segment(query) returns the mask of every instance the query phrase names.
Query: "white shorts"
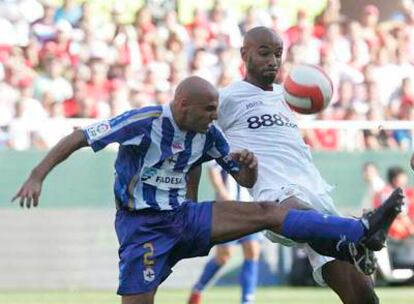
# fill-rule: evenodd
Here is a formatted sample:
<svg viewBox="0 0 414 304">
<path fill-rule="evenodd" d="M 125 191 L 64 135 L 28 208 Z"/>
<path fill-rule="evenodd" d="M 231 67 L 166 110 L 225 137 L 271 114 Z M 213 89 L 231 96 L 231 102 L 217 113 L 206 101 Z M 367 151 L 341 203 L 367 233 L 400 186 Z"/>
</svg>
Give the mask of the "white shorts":
<svg viewBox="0 0 414 304">
<path fill-rule="evenodd" d="M 318 194 L 314 194 L 309 190 L 299 185 L 293 184 L 288 184 L 278 189 L 262 191 L 257 199 L 259 201 L 274 201 L 281 203 L 288 198 L 294 196 L 298 198 L 309 205 L 309 207 L 321 212 L 324 213 L 336 215 L 340 215 L 340 214 L 335 207 L 331 197 L 328 193 Z M 322 266 L 327 263 L 335 259 L 327 256 L 323 256 L 317 253 L 308 245 L 303 243 L 299 244 L 292 240 L 267 230 L 263 234 L 272 242 L 279 243 L 286 246 L 290 246 L 299 245 L 307 254 L 311 265 L 313 269 L 313 277 L 318 284 L 322 286 L 326 285 L 322 276 Z"/>
</svg>

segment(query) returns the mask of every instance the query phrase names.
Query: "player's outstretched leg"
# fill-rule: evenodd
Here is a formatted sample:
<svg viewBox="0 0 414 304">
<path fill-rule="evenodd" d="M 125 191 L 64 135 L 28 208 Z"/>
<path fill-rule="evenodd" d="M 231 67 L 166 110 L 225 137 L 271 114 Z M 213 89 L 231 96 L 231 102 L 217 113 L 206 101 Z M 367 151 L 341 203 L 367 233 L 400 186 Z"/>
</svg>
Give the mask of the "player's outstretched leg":
<svg viewBox="0 0 414 304">
<path fill-rule="evenodd" d="M 397 188 L 382 205 L 373 211 L 363 215 L 360 219 L 344 218 L 325 214 L 321 214 L 312 210 L 305 211 L 292 209 L 287 213 L 282 226 L 282 235 L 296 241 L 312 241 L 325 239 L 338 240 L 336 246 L 337 252 L 342 246 L 347 246 L 351 243 L 362 245 L 370 250 L 378 251 L 383 247 L 389 227 L 400 212 L 404 197 L 400 188 Z M 336 257 L 334 252 L 329 255 Z"/>
<path fill-rule="evenodd" d="M 361 219 L 347 218 L 324 214 L 313 210 L 301 210 L 285 208 L 284 206 L 274 202 L 245 203 L 237 202 L 220 202 L 213 204 L 212 228 L 209 241 L 214 244 L 233 240 L 258 231 L 266 229 L 298 242 L 306 242 L 318 240 L 336 240 L 338 247 L 345 246 L 351 243 L 360 244 L 371 250 L 379 250 L 382 245 L 381 241 L 385 241 L 382 235 L 389 227 L 400 211 L 403 203 L 403 197 L 401 189 L 396 189 L 384 204 L 375 210 L 369 215 L 364 215 Z M 335 253 L 330 255 L 335 257 Z"/>
<path fill-rule="evenodd" d="M 344 243 L 331 240 L 313 240 L 308 243 L 317 253 L 324 255 L 332 256 L 340 260 L 348 262 L 354 265 L 361 272 L 367 275 L 371 275 L 376 269 L 376 260 L 372 251 L 382 249 L 390 226 L 395 218 L 401 211 L 401 207 L 403 203 L 403 197 L 402 190 L 398 187 L 381 206 L 373 211 L 363 215 L 362 221 L 367 228 L 365 235 L 358 243 Z"/>
</svg>

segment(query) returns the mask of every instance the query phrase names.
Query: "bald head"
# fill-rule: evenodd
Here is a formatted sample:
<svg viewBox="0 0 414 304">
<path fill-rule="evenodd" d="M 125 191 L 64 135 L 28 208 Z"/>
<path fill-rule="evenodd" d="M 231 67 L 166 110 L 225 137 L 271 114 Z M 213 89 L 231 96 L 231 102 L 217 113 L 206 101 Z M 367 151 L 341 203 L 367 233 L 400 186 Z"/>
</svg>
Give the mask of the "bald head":
<svg viewBox="0 0 414 304">
<path fill-rule="evenodd" d="M 197 76 L 192 76 L 183 80 L 178 86 L 175 92 L 174 100 L 171 106 L 174 118 L 178 126 L 183 130 L 203 133 L 207 132 L 211 122 L 217 118 L 218 92 L 211 83 Z"/>
<path fill-rule="evenodd" d="M 196 76 L 190 76 L 179 83 L 176 89 L 174 98 L 176 102 L 183 99 L 186 99 L 187 103 L 194 103 L 201 102 L 204 100 L 217 97 L 218 93 L 211 83 L 204 79 L 200 77 Z"/>
<path fill-rule="evenodd" d="M 247 33 L 246 32 L 243 42 L 243 46 L 244 48 L 252 46 L 274 44 L 282 46 L 283 42 L 280 36 L 274 31 L 269 28 L 261 26 L 250 29 Z"/>
</svg>

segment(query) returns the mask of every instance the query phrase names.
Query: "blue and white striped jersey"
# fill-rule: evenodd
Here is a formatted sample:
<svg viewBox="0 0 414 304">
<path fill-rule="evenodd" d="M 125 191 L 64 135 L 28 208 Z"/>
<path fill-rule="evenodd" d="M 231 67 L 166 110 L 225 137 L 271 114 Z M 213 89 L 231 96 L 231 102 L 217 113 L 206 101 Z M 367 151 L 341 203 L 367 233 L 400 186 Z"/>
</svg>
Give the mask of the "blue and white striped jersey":
<svg viewBox="0 0 414 304">
<path fill-rule="evenodd" d="M 191 168 L 209 160 L 215 159 L 227 172 L 235 172 L 239 170 L 238 164 L 229 157 L 229 146 L 221 131 L 213 125 L 209 129 L 206 134 L 191 132 L 186 132 L 179 129 L 174 120 L 169 105 L 163 106 L 153 106 L 129 111 L 111 119 L 96 123 L 83 129 L 89 144 L 96 153 L 108 144 L 116 142 L 120 144 L 115 166 L 115 179 L 114 190 L 118 208 L 133 210 L 152 208 L 158 210 L 170 210 L 176 208 L 186 200 L 187 174 Z"/>
</svg>

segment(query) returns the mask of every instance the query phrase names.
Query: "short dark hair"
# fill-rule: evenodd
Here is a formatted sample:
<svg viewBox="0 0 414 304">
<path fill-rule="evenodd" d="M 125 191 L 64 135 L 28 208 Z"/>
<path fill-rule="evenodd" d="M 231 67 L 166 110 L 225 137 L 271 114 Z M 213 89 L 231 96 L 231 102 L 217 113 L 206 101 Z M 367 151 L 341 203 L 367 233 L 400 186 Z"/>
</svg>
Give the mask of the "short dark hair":
<svg viewBox="0 0 414 304">
<path fill-rule="evenodd" d="M 401 167 L 397 166 L 392 166 L 394 167 L 390 167 L 387 172 L 387 178 L 389 183 L 392 184 L 394 179 L 400 175 L 403 174 L 405 174 L 405 170 Z"/>
</svg>

